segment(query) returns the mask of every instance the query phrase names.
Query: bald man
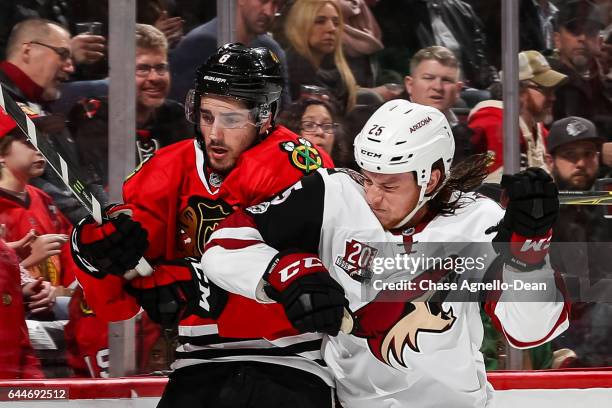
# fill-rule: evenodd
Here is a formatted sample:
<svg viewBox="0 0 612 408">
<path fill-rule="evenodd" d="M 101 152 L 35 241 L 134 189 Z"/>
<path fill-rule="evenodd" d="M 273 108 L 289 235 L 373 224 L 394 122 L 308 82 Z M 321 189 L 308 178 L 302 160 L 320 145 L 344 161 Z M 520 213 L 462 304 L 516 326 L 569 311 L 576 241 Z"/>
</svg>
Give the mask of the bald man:
<svg viewBox="0 0 612 408">
<path fill-rule="evenodd" d="M 76 145 L 69 136 L 64 124 L 64 118 L 49 115 L 44 108 L 47 103 L 60 97 L 60 83 L 66 81 L 74 70 L 71 49 L 71 37 L 68 31 L 56 23 L 42 19 L 30 19 L 19 23 L 13 27 L 7 45 L 5 61 L 0 62 L 0 81 L 26 114 L 49 135 L 49 140 L 59 154 L 73 163 L 77 163 Z M 31 180 L 33 184 L 42 189 L 51 196 L 61 211 L 74 223 L 87 214 L 63 183 L 51 170 L 47 169 L 42 177 Z M 100 191 L 99 196 L 104 197 Z"/>
<path fill-rule="evenodd" d="M 0 80 L 4 85 L 8 86 L 18 99 L 39 103 L 48 102 L 59 98 L 59 86 L 61 82 L 67 80 L 74 69 L 70 45 L 70 33 L 59 25 L 50 21 L 39 19 L 24 20 L 14 27 L 8 40 L 6 52 L 7 60 L 0 63 Z"/>
</svg>

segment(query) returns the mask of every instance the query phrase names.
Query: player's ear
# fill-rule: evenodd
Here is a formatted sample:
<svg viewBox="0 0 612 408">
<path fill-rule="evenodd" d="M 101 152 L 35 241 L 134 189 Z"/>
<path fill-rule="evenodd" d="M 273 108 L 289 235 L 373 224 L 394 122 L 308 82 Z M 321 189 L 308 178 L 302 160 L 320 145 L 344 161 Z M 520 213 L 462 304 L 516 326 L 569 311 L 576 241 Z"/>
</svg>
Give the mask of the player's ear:
<svg viewBox="0 0 612 408">
<path fill-rule="evenodd" d="M 429 194 L 433 192 L 437 188 L 440 181 L 441 181 L 442 175 L 441 171 L 438 169 L 432 169 L 430 179 L 427 185 L 426 192 L 426 194 Z"/>
</svg>

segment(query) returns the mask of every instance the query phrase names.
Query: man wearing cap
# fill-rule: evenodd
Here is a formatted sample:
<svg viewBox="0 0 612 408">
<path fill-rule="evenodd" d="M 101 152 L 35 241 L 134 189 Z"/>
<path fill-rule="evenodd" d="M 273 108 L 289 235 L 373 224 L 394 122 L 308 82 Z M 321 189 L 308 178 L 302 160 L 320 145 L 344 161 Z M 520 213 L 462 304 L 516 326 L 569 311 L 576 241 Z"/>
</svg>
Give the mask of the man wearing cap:
<svg viewBox="0 0 612 408">
<path fill-rule="evenodd" d="M 609 256 L 612 245 L 612 221 L 603 217 L 602 206 L 565 205 L 561 207 L 559 217 L 554 227 L 553 242 L 565 244 L 551 246 L 551 260 L 563 275 L 574 300 L 570 328 L 562 337 L 552 342 L 561 366 L 601 366 L 609 364 L 612 348 L 609 341 L 612 330 L 608 317 L 612 311 L 612 307 L 609 303 L 612 291 L 610 279 Z M 599 157 L 603 139 L 598 134 L 595 126 L 591 121 L 579 117 L 571 116 L 554 122 L 550 130 L 548 141 L 549 152 L 546 156 L 547 164 L 559 189 L 581 191 L 592 189 L 599 170 Z"/>
<path fill-rule="evenodd" d="M 555 90 L 566 80 L 566 76 L 552 69 L 543 55 L 536 51 L 524 51 L 519 54 L 519 102 L 520 114 L 519 118 L 520 132 L 521 170 L 530 167 L 537 167 L 546 168 L 544 156 L 546 152 L 545 141 L 547 134 L 544 124 L 551 119 L 553 105 L 555 98 Z M 468 126 L 475 132 L 472 141 L 475 152 L 488 153 L 491 157 L 491 161 L 488 167 L 489 175 L 487 182 L 499 182 L 503 171 L 503 103 L 498 100 L 488 100 L 479 103 L 473 108 L 468 117 Z"/>
<path fill-rule="evenodd" d="M 599 155 L 603 140 L 598 134 L 594 124 L 589 120 L 573 116 L 553 122 L 548 138 L 548 153 L 545 157 L 548 167 L 560 190 L 571 190 L 582 191 L 591 189 L 598 173 L 599 167 Z"/>
<path fill-rule="evenodd" d="M 597 6 L 589 1 L 581 0 L 571 0 L 560 6 L 557 18 L 557 30 L 554 35 L 555 46 L 558 51 L 557 58 L 551 59 L 551 64 L 553 68 L 567 75 L 569 81 L 559 88 L 553 110 L 554 119 L 560 119 L 573 115 L 586 118 L 594 122 L 601 136 L 609 140 L 612 135 L 612 80 L 606 76 L 609 68 L 604 66 L 604 61 L 598 58 L 602 53 L 600 31 L 605 27 L 602 18 L 603 13 Z"/>
</svg>

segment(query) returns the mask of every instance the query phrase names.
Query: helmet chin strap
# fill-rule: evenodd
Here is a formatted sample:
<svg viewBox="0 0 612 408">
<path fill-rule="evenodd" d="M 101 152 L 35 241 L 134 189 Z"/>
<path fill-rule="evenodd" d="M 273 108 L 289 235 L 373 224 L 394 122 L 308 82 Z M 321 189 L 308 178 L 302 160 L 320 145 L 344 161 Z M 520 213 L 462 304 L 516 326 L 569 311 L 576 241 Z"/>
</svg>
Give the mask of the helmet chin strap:
<svg viewBox="0 0 612 408">
<path fill-rule="evenodd" d="M 445 179 L 439 186 L 436 191 L 429 196 L 424 196 L 427 188 L 427 182 L 421 189 L 419 196 L 419 200 L 415 208 L 398 223 L 390 229 L 395 229 L 399 228 L 403 226 L 411 220 L 418 210 L 420 210 L 426 203 L 437 195 L 442 189 L 445 184 L 447 179 Z"/>
</svg>

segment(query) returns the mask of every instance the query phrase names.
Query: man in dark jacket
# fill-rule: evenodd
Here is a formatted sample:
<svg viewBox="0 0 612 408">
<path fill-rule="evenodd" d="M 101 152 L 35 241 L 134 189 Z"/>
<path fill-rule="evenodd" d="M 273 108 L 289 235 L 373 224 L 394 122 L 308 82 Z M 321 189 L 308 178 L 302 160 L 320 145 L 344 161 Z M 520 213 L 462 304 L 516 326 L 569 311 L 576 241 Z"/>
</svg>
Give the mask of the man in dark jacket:
<svg viewBox="0 0 612 408">
<path fill-rule="evenodd" d="M 571 115 L 578 116 L 589 119 L 594 122 L 601 136 L 610 140 L 612 136 L 612 81 L 607 76 L 608 70 L 597 57 L 601 52 L 600 31 L 604 26 L 600 9 L 590 2 L 582 0 L 572 0 L 562 5 L 557 18 L 557 32 L 555 32 L 555 41 L 558 52 L 558 58 L 550 61 L 552 68 L 569 76 L 568 81 L 557 90 L 553 113 L 554 119 L 561 119 Z"/>
<path fill-rule="evenodd" d="M 420 49 L 433 45 L 441 45 L 450 49 L 458 57 L 467 86 L 482 89 L 488 87 L 496 78 L 495 68 L 491 67 L 486 57 L 486 41 L 481 22 L 469 4 L 460 0 L 382 0 L 372 9 L 379 22 L 385 22 L 381 25 L 385 47 L 381 54 L 381 65 L 405 75 L 412 55 Z"/>
<path fill-rule="evenodd" d="M 203 64 L 217 49 L 217 39 L 218 19 L 214 18 L 206 23 L 196 27 L 186 35 L 170 53 L 170 63 L 172 75 L 172 87 L 169 95 L 172 99 L 182 102 L 193 85 L 192 78 L 194 78 L 197 67 Z M 283 66 L 283 76 L 285 83 L 282 98 L 283 105 L 287 106 L 290 102 L 286 62 L 284 50 L 280 46 L 267 32 L 271 28 L 278 6 L 278 1 L 242 0 L 236 2 L 236 41 L 252 47 L 266 47 L 275 53 L 279 58 Z"/>
<path fill-rule="evenodd" d="M 554 229 L 550 254 L 551 261 L 563 276 L 574 302 L 572 309 L 570 329 L 553 342 L 554 347 L 569 349 L 563 353 L 566 357 L 560 366 L 605 366 L 612 363 L 612 350 L 609 340 L 612 329 L 608 317 L 612 309 L 609 303 L 612 296 L 612 290 L 609 260 L 612 238 L 612 221 L 603 217 L 603 206 L 567 205 L 562 207 Z M 570 116 L 553 123 L 548 138 L 549 153 L 546 158 L 553 177 L 560 190 L 587 191 L 593 188 L 599 168 L 599 155 L 603 139 L 599 137 L 593 122 L 582 118 Z"/>
</svg>

